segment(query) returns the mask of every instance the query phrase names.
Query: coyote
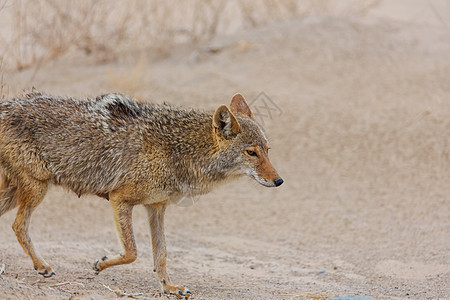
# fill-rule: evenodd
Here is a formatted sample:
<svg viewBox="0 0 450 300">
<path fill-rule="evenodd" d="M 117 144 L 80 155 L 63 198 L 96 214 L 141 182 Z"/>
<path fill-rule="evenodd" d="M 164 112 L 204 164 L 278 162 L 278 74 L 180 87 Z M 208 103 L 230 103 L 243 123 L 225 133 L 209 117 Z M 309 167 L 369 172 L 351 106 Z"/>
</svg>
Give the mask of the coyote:
<svg viewBox="0 0 450 300">
<path fill-rule="evenodd" d="M 121 255 L 106 256 L 96 261 L 92 267 L 97 273 L 111 266 L 130 263 L 136 259 L 137 253 L 132 227 L 132 207 L 141 203 L 147 210 L 152 242 L 154 270 L 164 292 L 179 295 L 190 295 L 189 289 L 171 283 L 166 270 L 166 248 L 163 224 L 166 206 L 186 197 L 207 193 L 220 183 L 246 175 L 253 177 L 259 183 L 268 187 L 280 186 L 283 182 L 268 158 L 268 141 L 262 128 L 255 120 L 251 110 L 242 95 L 236 93 L 229 106 L 221 105 L 212 113 L 163 105 L 138 103 L 122 94 L 106 94 L 93 99 L 83 100 L 50 96 L 34 91 L 26 95 L 0 104 L 0 215 L 18 206 L 17 214 L 12 227 L 20 244 L 33 261 L 34 267 L 43 277 L 51 277 L 55 273 L 34 248 L 28 232 L 32 212 L 42 201 L 50 184 L 62 185 L 79 195 L 94 194 L 109 200 L 113 207 L 116 226 L 124 251 Z"/>
</svg>

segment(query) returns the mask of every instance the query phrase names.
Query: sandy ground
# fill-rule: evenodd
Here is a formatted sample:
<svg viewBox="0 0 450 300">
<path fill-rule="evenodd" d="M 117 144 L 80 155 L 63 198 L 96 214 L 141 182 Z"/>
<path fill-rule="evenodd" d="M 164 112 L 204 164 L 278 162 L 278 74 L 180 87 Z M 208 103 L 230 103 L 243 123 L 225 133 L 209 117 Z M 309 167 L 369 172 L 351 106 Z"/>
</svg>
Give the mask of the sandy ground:
<svg viewBox="0 0 450 300">
<path fill-rule="evenodd" d="M 119 62 L 100 65 L 87 62 L 84 58 L 60 59 L 42 67 L 35 75 L 33 70 L 4 74 L 11 92 L 34 86 L 54 94 L 77 96 L 92 96 L 111 91 L 124 91 L 148 102 L 166 102 L 212 110 L 225 103 L 238 91 L 246 96 L 271 140 L 271 159 L 286 182 L 279 189 L 267 189 L 248 179 L 229 184 L 201 198 L 193 205 L 171 206 L 166 215 L 166 230 L 169 256 L 168 267 L 173 281 L 187 286 L 193 293 L 192 299 L 318 299 L 349 294 L 371 296 L 377 299 L 450 299 L 450 7 L 443 1 L 433 12 L 425 1 L 412 1 L 409 16 L 398 2 L 392 7 L 382 5 L 366 18 L 346 16 L 303 17 L 215 39 L 198 47 L 180 47 L 168 59 L 153 61 L 131 55 Z M 15 210 L 0 217 L 0 268 L 4 263 L 4 273 L 0 275 L 0 299 L 112 299 L 117 297 L 110 289 L 142 294 L 137 299 L 161 298 L 152 268 L 151 246 L 143 207 L 135 207 L 134 220 L 139 256 L 134 264 L 109 268 L 96 277 L 91 264 L 103 255 L 120 252 L 109 202 L 95 197 L 80 197 L 54 186 L 33 216 L 31 234 L 37 247 L 58 275 L 46 280 L 35 273 L 30 260 L 23 252 L 11 229 Z M 445 18 L 436 17 L 437 9 Z"/>
</svg>

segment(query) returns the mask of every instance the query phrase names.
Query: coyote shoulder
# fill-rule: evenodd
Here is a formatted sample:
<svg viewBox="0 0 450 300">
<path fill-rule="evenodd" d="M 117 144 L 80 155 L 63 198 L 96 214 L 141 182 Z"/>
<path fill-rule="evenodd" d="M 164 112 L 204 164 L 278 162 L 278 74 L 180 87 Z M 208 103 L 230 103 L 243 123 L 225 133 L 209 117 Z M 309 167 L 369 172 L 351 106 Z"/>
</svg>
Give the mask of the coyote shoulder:
<svg viewBox="0 0 450 300">
<path fill-rule="evenodd" d="M 34 248 L 28 233 L 31 214 L 43 199 L 50 184 L 62 185 L 79 195 L 92 194 L 108 199 L 113 207 L 118 233 L 125 251 L 119 255 L 103 257 L 95 262 L 94 269 L 99 272 L 111 266 L 133 262 L 137 254 L 132 228 L 131 213 L 134 205 L 143 204 L 147 209 L 151 232 L 155 272 L 164 292 L 182 295 L 191 294 L 186 288 L 172 284 L 166 270 L 166 252 L 163 223 L 166 206 L 186 196 L 193 196 L 207 193 L 217 184 L 246 175 L 250 176 L 263 185 L 269 187 L 282 185 L 283 181 L 270 162 L 268 156 L 268 141 L 261 126 L 255 121 L 252 113 L 244 98 L 239 93 L 233 97 L 229 106 L 219 106 L 215 112 L 206 112 L 163 105 L 138 103 L 122 94 L 106 94 L 93 99 L 83 100 L 50 96 L 35 92 L 0 104 L 0 166 L 1 172 L 0 215 L 18 206 L 17 215 L 12 227 L 22 248 L 32 259 L 35 269 L 46 278 L 56 274 Z"/>
</svg>

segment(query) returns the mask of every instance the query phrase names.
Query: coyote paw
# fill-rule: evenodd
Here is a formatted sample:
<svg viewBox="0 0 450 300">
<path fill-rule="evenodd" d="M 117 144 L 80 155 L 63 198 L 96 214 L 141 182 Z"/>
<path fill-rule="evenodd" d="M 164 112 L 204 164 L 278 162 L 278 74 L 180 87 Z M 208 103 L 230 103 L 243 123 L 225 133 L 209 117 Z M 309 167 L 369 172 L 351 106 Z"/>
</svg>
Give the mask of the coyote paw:
<svg viewBox="0 0 450 300">
<path fill-rule="evenodd" d="M 105 268 L 102 265 L 103 262 L 107 260 L 108 260 L 108 256 L 105 256 L 100 259 L 96 260 L 94 263 L 93 268 L 96 272 L 96 274 L 97 274 L 103 270 Z"/>
<path fill-rule="evenodd" d="M 38 273 L 46 278 L 52 277 L 53 275 L 57 275 L 56 274 L 52 269 L 51 267 L 47 265 L 44 265 L 40 267 L 35 266 L 34 268 Z"/>
<path fill-rule="evenodd" d="M 184 296 L 186 300 L 188 298 L 191 296 L 191 292 L 186 288 L 185 288 L 182 286 L 175 285 L 166 283 L 164 279 L 162 282 L 162 288 L 164 293 L 174 295 L 178 297 L 183 296 Z"/>
</svg>

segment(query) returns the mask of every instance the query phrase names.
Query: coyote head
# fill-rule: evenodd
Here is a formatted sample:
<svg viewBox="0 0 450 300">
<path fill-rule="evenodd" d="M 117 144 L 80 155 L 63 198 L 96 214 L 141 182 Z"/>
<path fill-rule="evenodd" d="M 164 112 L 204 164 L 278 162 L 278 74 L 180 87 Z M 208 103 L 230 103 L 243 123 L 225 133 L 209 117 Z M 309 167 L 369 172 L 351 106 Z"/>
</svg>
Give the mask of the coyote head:
<svg viewBox="0 0 450 300">
<path fill-rule="evenodd" d="M 247 175 L 252 177 L 261 184 L 268 187 L 276 187 L 281 185 L 283 181 L 271 163 L 268 156 L 269 144 L 263 129 L 255 120 L 252 112 L 250 108 L 242 95 L 236 94 L 232 99 L 229 108 L 225 105 L 218 107 L 213 116 L 213 133 L 217 144 L 218 144 L 221 160 L 229 171 L 235 175 Z"/>
</svg>

